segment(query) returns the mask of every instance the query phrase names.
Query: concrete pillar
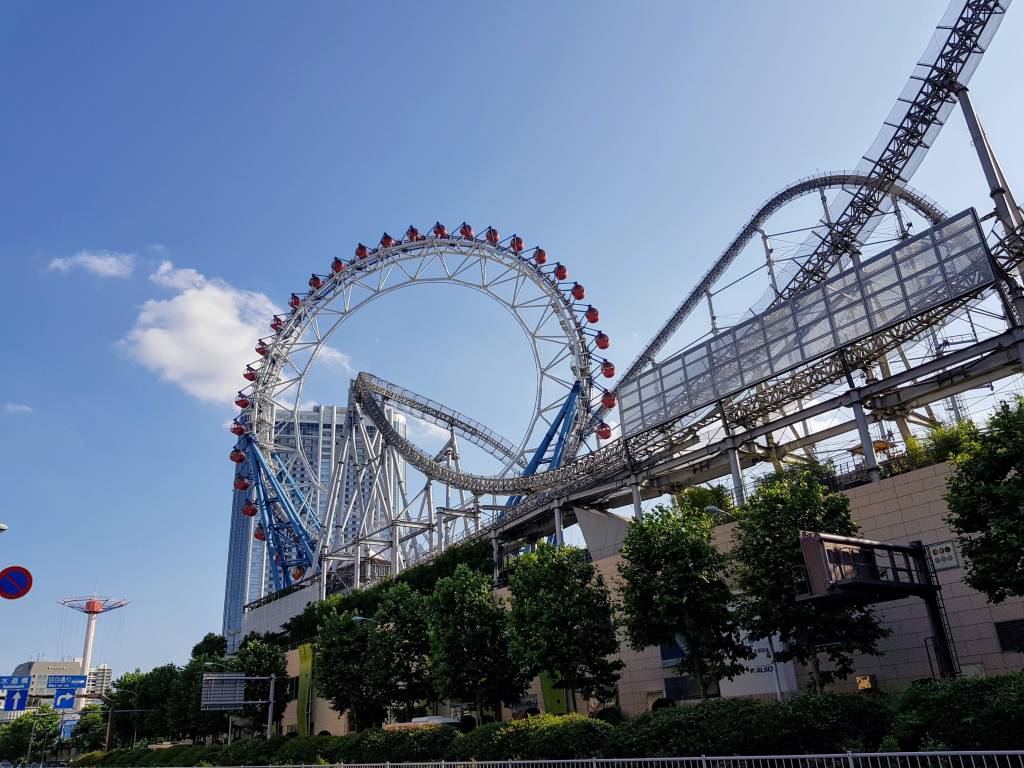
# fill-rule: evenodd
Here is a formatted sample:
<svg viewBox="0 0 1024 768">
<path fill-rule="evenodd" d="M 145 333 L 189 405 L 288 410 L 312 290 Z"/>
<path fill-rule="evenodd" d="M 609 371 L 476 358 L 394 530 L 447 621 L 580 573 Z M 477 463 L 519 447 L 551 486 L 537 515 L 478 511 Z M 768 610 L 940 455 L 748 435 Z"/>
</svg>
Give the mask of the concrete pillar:
<svg viewBox="0 0 1024 768">
<path fill-rule="evenodd" d="M 492 558 L 494 562 L 494 579 L 497 580 L 500 574 L 499 551 L 498 539 L 496 533 L 492 533 L 491 537 L 492 553 Z"/>
<path fill-rule="evenodd" d="M 745 495 L 743 485 L 743 478 L 739 460 L 738 450 L 735 446 L 728 449 L 728 455 L 733 486 L 734 504 L 739 505 L 745 504 Z"/>
<path fill-rule="evenodd" d="M 564 536 L 562 512 L 561 508 L 556 507 L 554 511 L 554 527 L 555 545 L 560 547 L 564 545 Z"/>
<path fill-rule="evenodd" d="M 643 511 L 641 503 L 641 497 L 639 488 L 639 484 L 635 483 L 630 486 L 632 498 L 634 515 L 635 520 L 641 520 L 643 516 Z"/>
<path fill-rule="evenodd" d="M 873 441 L 863 409 L 859 401 L 855 401 L 851 407 L 853 411 L 864 453 L 865 465 L 871 482 L 879 482 L 881 478 L 881 473 L 874 450 Z"/>
</svg>

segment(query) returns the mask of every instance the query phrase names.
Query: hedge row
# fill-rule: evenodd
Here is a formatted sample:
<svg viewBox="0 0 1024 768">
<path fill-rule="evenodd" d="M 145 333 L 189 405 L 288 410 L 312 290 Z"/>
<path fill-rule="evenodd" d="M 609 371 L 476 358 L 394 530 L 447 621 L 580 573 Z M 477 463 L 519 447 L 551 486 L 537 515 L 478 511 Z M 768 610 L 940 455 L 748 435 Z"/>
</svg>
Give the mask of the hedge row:
<svg viewBox="0 0 1024 768">
<path fill-rule="evenodd" d="M 1024 749 L 1024 672 L 995 677 L 916 684 L 898 696 L 829 693 L 801 696 L 783 704 L 740 699 L 722 700 L 643 714 L 617 725 L 579 715 L 540 715 L 517 721 L 487 724 L 464 735 L 444 726 L 417 731 L 370 730 L 344 737 L 297 737 L 239 742 L 229 747 L 213 746 L 176 747 L 164 750 L 122 750 L 84 755 L 74 762 L 76 766 L 157 766 L 242 765 L 494 760 L 529 760 L 598 757 L 650 757 L 703 755 L 824 753 L 852 751 L 940 749 Z"/>
</svg>

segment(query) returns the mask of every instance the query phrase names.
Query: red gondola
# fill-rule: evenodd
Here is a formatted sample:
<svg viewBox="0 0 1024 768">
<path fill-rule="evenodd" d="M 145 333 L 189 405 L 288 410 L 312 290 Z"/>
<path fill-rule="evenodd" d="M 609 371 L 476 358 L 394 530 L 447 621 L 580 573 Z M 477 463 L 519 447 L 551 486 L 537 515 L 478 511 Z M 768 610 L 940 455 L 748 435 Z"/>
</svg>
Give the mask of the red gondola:
<svg viewBox="0 0 1024 768">
<path fill-rule="evenodd" d="M 609 391 L 605 391 L 602 396 L 601 402 L 603 407 L 609 409 L 614 407 L 616 403 L 616 397 L 614 393 Z"/>
<path fill-rule="evenodd" d="M 291 577 L 293 581 L 297 581 L 301 580 L 305 573 L 305 567 L 297 566 L 292 569 L 291 573 Z"/>
<path fill-rule="evenodd" d="M 597 323 L 599 320 L 599 313 L 598 309 L 592 306 L 588 305 L 585 315 L 586 320 L 590 323 Z"/>
<path fill-rule="evenodd" d="M 284 319 L 279 316 L 275 315 L 272 320 L 270 324 L 271 329 L 276 332 L 280 332 L 283 328 L 285 323 Z"/>
<path fill-rule="evenodd" d="M 234 420 L 229 430 L 233 435 L 240 436 L 245 435 L 247 431 L 244 425 Z"/>
<path fill-rule="evenodd" d="M 557 263 L 554 270 L 554 274 L 557 280 L 562 281 L 566 280 L 568 276 L 568 272 L 566 267 L 560 263 Z"/>
<path fill-rule="evenodd" d="M 256 370 L 250 366 L 247 366 L 245 371 L 243 373 L 243 378 L 248 381 L 255 381 L 257 374 Z"/>
<path fill-rule="evenodd" d="M 535 248 L 534 258 L 536 265 L 542 265 L 546 263 L 547 259 L 546 251 L 542 248 Z"/>
<path fill-rule="evenodd" d="M 396 241 L 392 236 L 385 232 L 382 237 L 380 241 L 380 246 L 383 248 L 389 248 L 394 245 L 395 245 Z"/>
<path fill-rule="evenodd" d="M 463 222 L 459 229 L 460 234 L 462 238 L 469 239 L 474 239 L 475 235 L 474 231 L 471 225 L 467 223 Z"/>
<path fill-rule="evenodd" d="M 336 274 L 342 272 L 345 267 L 345 263 L 341 258 L 335 257 L 332 261 L 331 267 L 332 271 Z"/>
<path fill-rule="evenodd" d="M 583 286 L 578 283 L 574 283 L 571 290 L 571 294 L 575 300 L 579 301 L 585 299 L 585 290 Z"/>
<path fill-rule="evenodd" d="M 410 225 L 405 234 L 405 239 L 412 242 L 417 242 L 423 239 L 423 238 L 418 229 Z"/>
<path fill-rule="evenodd" d="M 359 259 L 365 259 L 368 254 L 368 249 L 366 245 L 359 243 L 355 250 L 355 256 Z"/>
<path fill-rule="evenodd" d="M 245 462 L 246 458 L 246 454 L 242 451 L 236 448 L 230 452 L 229 457 L 232 462 L 239 464 Z"/>
<path fill-rule="evenodd" d="M 598 332 L 595 338 L 595 343 L 598 349 L 605 350 L 609 348 L 610 344 L 610 338 L 606 334 L 602 332 Z"/>
<path fill-rule="evenodd" d="M 262 341 L 255 347 L 255 351 L 261 356 L 266 356 L 269 354 L 270 348 Z"/>
<path fill-rule="evenodd" d="M 448 236 L 447 230 L 445 226 L 439 222 L 436 222 L 432 230 L 435 237 L 444 238 Z"/>
<path fill-rule="evenodd" d="M 519 253 L 523 250 L 524 246 L 523 239 L 517 235 L 513 235 L 510 242 L 510 246 L 514 252 Z"/>
<path fill-rule="evenodd" d="M 615 374 L 615 369 L 614 364 L 609 361 L 606 361 L 602 364 L 601 369 L 602 375 L 607 378 L 613 378 Z"/>
<path fill-rule="evenodd" d="M 241 509 L 242 514 L 248 517 L 255 517 L 258 513 L 258 509 L 254 502 L 250 500 L 247 500 Z"/>
<path fill-rule="evenodd" d="M 488 227 L 485 233 L 486 241 L 492 245 L 495 245 L 499 242 L 500 236 L 497 230 L 492 227 Z"/>
<path fill-rule="evenodd" d="M 595 431 L 597 436 L 602 440 L 606 440 L 610 439 L 612 432 L 612 428 L 607 423 L 601 422 L 598 426 Z"/>
<path fill-rule="evenodd" d="M 249 399 L 243 394 L 239 393 L 234 402 L 240 408 L 245 409 L 249 407 L 251 403 Z"/>
<path fill-rule="evenodd" d="M 293 293 L 289 301 L 289 305 L 294 309 L 297 309 L 302 303 L 302 299 L 298 295 Z"/>
<path fill-rule="evenodd" d="M 234 480 L 233 485 L 234 490 L 239 491 L 246 491 L 250 487 L 248 479 L 242 475 L 236 475 Z"/>
<path fill-rule="evenodd" d="M 309 286 L 314 290 L 318 290 L 323 284 L 322 280 L 319 276 L 314 273 L 311 277 L 308 282 Z"/>
<path fill-rule="evenodd" d="M 262 541 L 266 541 L 266 533 L 261 522 L 254 531 L 253 536 L 255 540 Z"/>
</svg>

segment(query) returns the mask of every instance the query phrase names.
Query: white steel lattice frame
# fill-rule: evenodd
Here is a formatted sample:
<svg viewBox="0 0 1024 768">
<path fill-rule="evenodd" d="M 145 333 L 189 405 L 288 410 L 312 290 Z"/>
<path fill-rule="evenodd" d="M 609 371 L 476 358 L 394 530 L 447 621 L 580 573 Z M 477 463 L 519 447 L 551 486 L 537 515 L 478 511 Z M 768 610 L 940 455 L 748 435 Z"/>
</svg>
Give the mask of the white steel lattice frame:
<svg viewBox="0 0 1024 768">
<path fill-rule="evenodd" d="M 514 318 L 529 343 L 535 366 L 536 390 L 528 427 L 517 446 L 475 422 L 418 395 L 402 409 L 453 429 L 488 451 L 503 454 L 503 467 L 493 479 L 497 483 L 522 470 L 540 438 L 551 429 L 570 391 L 579 391 L 578 403 L 565 430 L 564 457 L 573 458 L 597 425 L 590 402 L 595 390 L 593 379 L 604 358 L 593 353 L 597 331 L 585 326 L 586 304 L 578 304 L 571 291 L 577 285 L 555 275 L 556 264 L 543 268 L 540 248 L 525 252 L 518 236 L 495 243 L 471 236 L 415 236 L 404 240 L 383 242 L 378 249 L 357 248 L 357 257 L 349 262 L 335 261 L 329 273 L 311 277 L 311 290 L 303 297 L 292 295 L 290 315 L 274 317 L 274 335 L 261 340 L 256 350 L 264 359 L 248 367 L 254 383 L 238 394 L 248 402 L 239 418 L 259 451 L 283 470 L 305 469 L 302 493 L 314 511 L 323 509 L 321 498 L 327 496 L 323 533 L 316 542 L 318 557 L 334 548 L 336 538 L 360 504 L 360 539 L 381 541 L 378 553 L 388 548 L 383 531 L 399 542 L 412 540 L 408 547 L 393 547 L 391 561 L 413 556 L 426 537 L 434 547 L 434 515 L 429 478 L 439 475 L 451 485 L 467 488 L 454 444 L 449 458 L 416 463 L 429 479 L 426 488 L 410 500 L 398 471 L 399 454 L 392 447 L 402 439 L 377 397 L 357 396 L 350 401 L 345 442 L 334 457 L 330 480 L 325 483 L 320 465 L 308 456 L 302 440 L 300 412 L 305 385 L 313 365 L 344 321 L 373 300 L 413 285 L 446 284 L 473 289 L 491 298 Z M 351 481 L 371 485 L 368 499 L 356 492 L 346 510 L 336 509 L 358 441 L 365 447 L 365 457 Z M 278 440 L 276 426 L 294 423 L 295 439 Z M 366 431 L 365 415 L 379 428 L 373 436 Z M 446 538 L 439 524 L 439 540 Z"/>
</svg>

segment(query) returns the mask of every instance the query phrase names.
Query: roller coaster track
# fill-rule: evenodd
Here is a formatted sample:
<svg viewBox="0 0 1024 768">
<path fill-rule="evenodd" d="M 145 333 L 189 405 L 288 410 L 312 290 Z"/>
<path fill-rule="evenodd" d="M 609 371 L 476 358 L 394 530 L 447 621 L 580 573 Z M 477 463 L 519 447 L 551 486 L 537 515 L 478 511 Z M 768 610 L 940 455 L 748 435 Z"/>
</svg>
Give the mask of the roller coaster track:
<svg viewBox="0 0 1024 768">
<path fill-rule="evenodd" d="M 388 405 L 412 416 L 452 430 L 472 444 L 476 445 L 506 463 L 506 469 L 516 466 L 525 469 L 526 463 L 521 453 L 517 453 L 514 445 L 508 440 L 482 424 L 448 407 L 377 377 L 363 373 L 362 378 L 363 392 L 375 394 Z"/>
<path fill-rule="evenodd" d="M 774 303 L 826 278 L 841 256 L 858 250 L 858 238 L 871 219 L 881 208 L 894 185 L 906 183 L 923 158 L 956 102 L 956 89 L 966 85 L 1000 22 L 1011 0 L 967 0 L 953 24 L 939 25 L 938 32 L 947 32 L 945 40 L 930 57 L 931 47 L 926 52 L 872 147 L 885 143 L 875 157 L 865 156 L 864 160 L 871 165 L 865 174 L 870 181 L 860 186 L 834 221 L 822 224 L 822 233 L 816 233 L 818 242 Z"/>
<path fill-rule="evenodd" d="M 633 379 L 654 362 L 656 357 L 690 314 L 704 300 L 704 296 L 722 276 L 731 264 L 774 213 L 793 200 L 817 191 L 831 188 L 871 186 L 880 182 L 867 175 L 855 172 L 840 171 L 815 175 L 801 179 L 783 189 L 762 204 L 706 273 L 619 379 L 617 387 Z M 945 218 L 945 211 L 922 193 L 904 185 L 890 186 L 889 192 L 935 224 Z M 608 410 L 601 407 L 597 414 L 602 417 Z"/>
</svg>

